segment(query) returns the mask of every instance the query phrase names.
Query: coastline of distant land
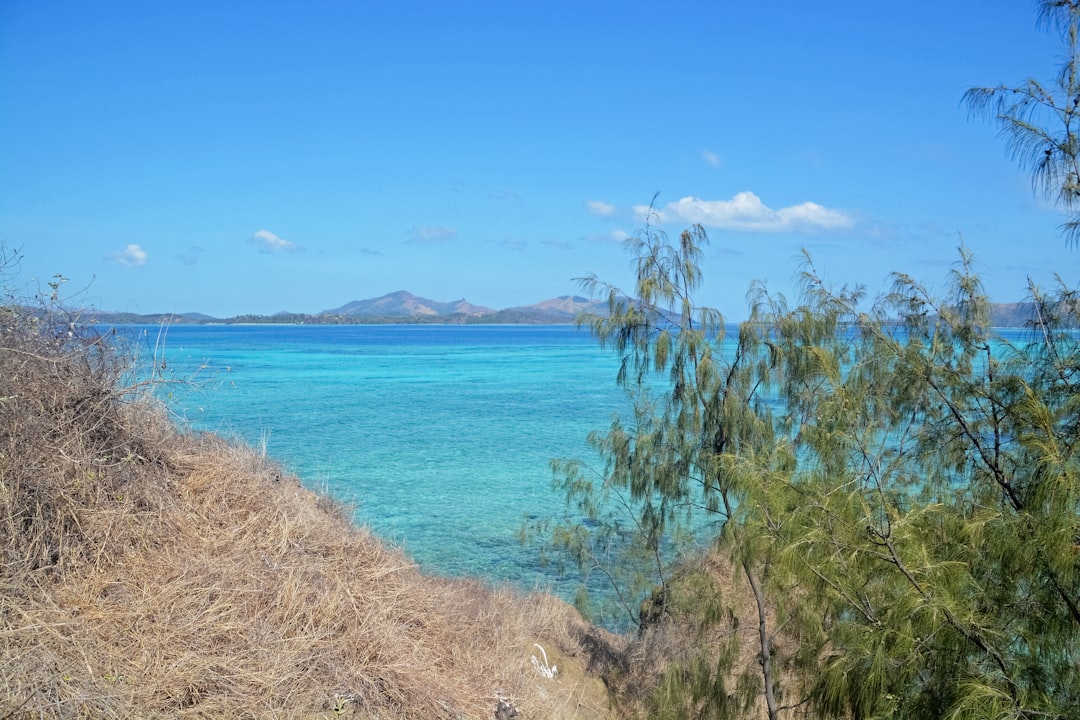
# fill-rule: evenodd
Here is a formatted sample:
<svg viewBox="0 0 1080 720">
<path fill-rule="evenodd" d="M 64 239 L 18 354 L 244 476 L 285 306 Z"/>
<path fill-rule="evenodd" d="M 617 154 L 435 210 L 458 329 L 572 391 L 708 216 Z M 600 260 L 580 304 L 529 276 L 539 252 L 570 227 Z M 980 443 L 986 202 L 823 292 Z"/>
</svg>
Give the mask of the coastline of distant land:
<svg viewBox="0 0 1080 720">
<path fill-rule="evenodd" d="M 144 314 L 90 309 L 80 311 L 79 316 L 84 321 L 115 325 L 134 324 L 296 324 L 319 325 L 395 324 L 550 324 L 572 324 L 581 313 L 606 314 L 608 310 L 607 302 L 574 295 L 564 295 L 526 306 L 519 306 L 498 310 L 469 303 L 464 299 L 448 302 L 436 301 L 414 295 L 406 291 L 398 291 L 376 298 L 353 301 L 339 307 L 312 314 L 283 311 L 271 314 L 243 314 L 226 318 L 220 318 L 197 312 Z M 992 303 L 991 308 L 991 327 L 1025 327 L 1034 316 L 1034 305 L 1029 302 L 1016 303 Z"/>
<path fill-rule="evenodd" d="M 82 320 L 105 324 L 299 324 L 324 325 L 367 324 L 571 324 L 581 312 L 606 313 L 608 303 L 579 296 L 569 295 L 548 299 L 532 305 L 514 307 L 498 310 L 469 303 L 464 299 L 448 302 L 436 301 L 414 295 L 406 291 L 399 291 L 376 298 L 352 301 L 342 306 L 312 314 L 284 311 L 271 314 L 249 313 L 226 318 L 220 318 L 197 312 L 179 313 L 140 313 L 99 310 L 84 310 L 79 313 Z"/>
</svg>

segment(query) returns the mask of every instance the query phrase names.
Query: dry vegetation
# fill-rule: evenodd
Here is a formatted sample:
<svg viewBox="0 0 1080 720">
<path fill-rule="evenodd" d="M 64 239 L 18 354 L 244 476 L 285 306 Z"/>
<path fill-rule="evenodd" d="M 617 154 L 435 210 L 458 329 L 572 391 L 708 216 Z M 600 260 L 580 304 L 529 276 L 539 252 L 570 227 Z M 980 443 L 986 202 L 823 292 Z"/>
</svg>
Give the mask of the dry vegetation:
<svg viewBox="0 0 1080 720">
<path fill-rule="evenodd" d="M 595 644 L 586 644 L 593 667 L 603 675 L 619 716 L 642 718 L 758 718 L 768 716 L 763 699 L 763 676 L 761 671 L 758 616 L 753 594 L 737 569 L 723 553 L 713 551 L 685 560 L 668 583 L 669 595 L 664 617 L 643 627 L 635 636 L 608 646 L 617 650 L 604 664 Z M 774 615 L 770 619 L 773 664 L 792 679 L 802 652 L 817 646 L 793 635 L 793 628 Z M 806 689 L 793 682 L 787 697 L 782 697 L 781 718 L 805 717 L 805 706 L 798 694 Z"/>
<path fill-rule="evenodd" d="M 492 590 L 474 582 L 446 581 L 423 576 L 407 558 L 349 522 L 349 512 L 307 490 L 250 449 L 229 445 L 215 436 L 180 434 L 147 396 L 122 390 L 123 363 L 98 340 L 68 336 L 69 327 L 6 310 L 0 348 L 0 717 L 318 717 L 423 718 L 492 717 L 499 697 L 510 700 L 523 718 L 606 716 L 609 702 L 602 681 L 583 672 L 580 639 L 588 629 L 570 608 L 552 598 Z M 532 665 L 538 642 L 561 673 L 548 680 Z"/>
<path fill-rule="evenodd" d="M 703 643 L 694 614 L 631 640 L 588 626 L 574 610 L 558 599 L 425 576 L 403 555 L 352 523 L 349 510 L 308 490 L 250 448 L 232 445 L 215 436 L 180 432 L 146 391 L 124 385 L 130 363 L 96 335 L 81 336 L 76 325 L 7 308 L 0 319 L 0 718 L 253 717 L 492 718 L 501 699 L 522 718 L 597 718 L 649 713 L 649 691 L 670 676 L 672 664 L 697 656 L 696 648 L 721 648 L 731 633 L 714 623 Z M 551 680 L 533 664 L 540 644 L 559 673 Z"/>
</svg>

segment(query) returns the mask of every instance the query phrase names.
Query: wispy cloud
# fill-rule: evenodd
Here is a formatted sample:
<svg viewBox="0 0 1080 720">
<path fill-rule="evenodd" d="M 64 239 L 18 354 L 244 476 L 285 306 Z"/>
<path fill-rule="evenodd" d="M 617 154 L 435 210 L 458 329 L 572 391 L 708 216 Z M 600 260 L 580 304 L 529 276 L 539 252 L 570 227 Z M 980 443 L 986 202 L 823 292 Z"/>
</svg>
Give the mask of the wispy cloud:
<svg viewBox="0 0 1080 720">
<path fill-rule="evenodd" d="M 705 149 L 701 154 L 703 160 L 709 165 L 713 167 L 719 167 L 721 163 L 720 157 L 715 153 Z"/>
<path fill-rule="evenodd" d="M 264 229 L 260 229 L 251 236 L 250 241 L 256 245 L 261 253 L 273 253 L 285 251 L 296 251 L 302 249 L 296 243 L 286 240 L 269 231 Z"/>
<path fill-rule="evenodd" d="M 139 244 L 128 244 L 124 250 L 114 252 L 107 256 L 108 259 L 120 265 L 131 268 L 145 266 L 148 260 L 148 253 L 142 249 Z"/>
<path fill-rule="evenodd" d="M 855 226 L 855 219 L 842 211 L 828 208 L 813 202 L 807 202 L 779 209 L 768 208 L 754 192 L 744 191 L 727 200 L 705 200 L 694 197 L 686 197 L 658 209 L 653 208 L 654 219 L 662 223 L 697 223 L 706 227 L 748 232 L 778 233 L 800 231 L 845 229 Z M 640 217 L 644 218 L 651 212 L 648 206 L 636 206 L 635 210 Z"/>
<path fill-rule="evenodd" d="M 501 201 L 506 201 L 516 203 L 520 203 L 522 200 L 521 196 L 516 192 L 512 190 L 499 190 L 494 193 L 494 198 Z"/>
<path fill-rule="evenodd" d="M 442 226 L 413 226 L 409 231 L 409 242 L 439 243 L 451 241 L 457 237 L 457 229 L 452 227 Z"/>
<path fill-rule="evenodd" d="M 585 203 L 587 211 L 591 214 L 603 217 L 609 217 L 614 215 L 616 211 L 616 207 L 614 205 L 600 201 L 590 200 Z"/>
<path fill-rule="evenodd" d="M 606 233 L 586 236 L 584 239 L 590 242 L 597 243 L 621 243 L 631 237 L 630 233 L 620 229 L 617 229 Z"/>
<path fill-rule="evenodd" d="M 521 251 L 527 248 L 528 243 L 524 240 L 517 238 L 510 238 L 497 241 L 496 244 L 505 249 L 516 251 Z"/>
<path fill-rule="evenodd" d="M 190 246 L 187 250 L 176 255 L 175 258 L 183 264 L 188 266 L 196 264 L 205 250 L 198 246 Z"/>
</svg>

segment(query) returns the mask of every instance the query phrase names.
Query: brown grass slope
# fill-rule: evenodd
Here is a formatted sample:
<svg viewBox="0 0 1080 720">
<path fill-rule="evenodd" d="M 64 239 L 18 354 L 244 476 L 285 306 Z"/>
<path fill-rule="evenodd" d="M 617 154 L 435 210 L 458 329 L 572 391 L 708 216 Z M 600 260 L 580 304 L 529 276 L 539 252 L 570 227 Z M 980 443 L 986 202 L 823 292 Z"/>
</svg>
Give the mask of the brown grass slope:
<svg viewBox="0 0 1080 720">
<path fill-rule="evenodd" d="M 73 328 L 6 310 L 0 318 L 0 718 L 253 717 L 491 718 L 499 697 L 510 699 L 522 718 L 596 718 L 610 713 L 602 682 L 583 673 L 581 641 L 588 631 L 574 612 L 554 599 L 492 590 L 477 583 L 444 581 L 424 576 L 401 554 L 349 522 L 348 512 L 308 491 L 248 448 L 231 446 L 215 436 L 180 433 L 145 394 L 123 389 L 126 365 L 98 340 L 83 340 Z M 542 676 L 532 664 L 538 642 L 561 671 L 555 680 Z"/>
<path fill-rule="evenodd" d="M 592 667 L 604 677 L 620 717 L 647 720 L 747 718 L 767 718 L 757 607 L 742 571 L 718 545 L 699 554 L 685 558 L 668 579 L 666 606 L 661 615 L 658 605 L 664 598 L 654 593 L 642 606 L 645 622 L 633 638 L 616 638 L 607 645 L 611 655 L 599 653 L 595 643 L 586 642 Z M 773 672 L 780 683 L 774 687 L 781 720 L 810 717 L 805 698 L 812 680 L 804 668 L 818 662 L 820 643 L 799 634 L 798 625 L 771 605 L 767 610 Z M 595 630 L 586 640 L 599 637 Z"/>
</svg>

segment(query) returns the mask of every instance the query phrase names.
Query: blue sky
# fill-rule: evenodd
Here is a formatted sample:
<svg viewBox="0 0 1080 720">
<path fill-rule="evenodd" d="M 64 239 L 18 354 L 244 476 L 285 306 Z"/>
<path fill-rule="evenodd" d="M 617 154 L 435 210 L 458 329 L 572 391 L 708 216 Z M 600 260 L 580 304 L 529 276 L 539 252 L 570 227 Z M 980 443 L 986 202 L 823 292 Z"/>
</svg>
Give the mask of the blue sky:
<svg viewBox="0 0 1080 720">
<path fill-rule="evenodd" d="M 401 289 L 442 301 L 459 299 L 503 309 L 577 291 L 573 279 L 591 273 L 627 286 L 630 266 L 619 240 L 643 224 L 641 209 L 656 195 L 657 222 L 673 235 L 690 222 L 703 222 L 711 238 L 700 297 L 734 319 L 743 318 L 751 280 L 787 293 L 800 248 L 806 248 L 829 280 L 883 288 L 891 271 L 903 271 L 942 289 L 962 237 L 995 300 L 1021 300 L 1028 277 L 1051 286 L 1055 272 L 1075 284 L 1077 256 L 1057 231 L 1063 216 L 1033 192 L 1027 175 L 1011 161 L 993 125 L 968 115 L 960 100 L 967 87 L 1050 77 L 1061 52 L 1057 36 L 1036 26 L 1033 6 L 1022 0 L 871 2 L 604 2 L 344 2 L 308 1 L 154 2 L 3 0 L 0 4 L 0 242 L 24 256 L 11 285 L 23 293 L 61 273 L 71 302 L 132 312 L 199 311 L 217 316 L 284 311 L 314 312 Z"/>
</svg>

